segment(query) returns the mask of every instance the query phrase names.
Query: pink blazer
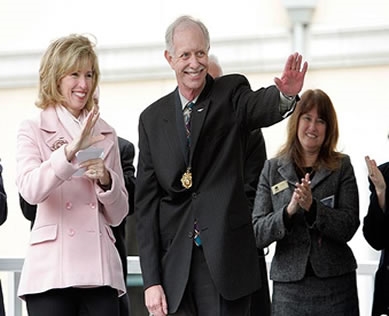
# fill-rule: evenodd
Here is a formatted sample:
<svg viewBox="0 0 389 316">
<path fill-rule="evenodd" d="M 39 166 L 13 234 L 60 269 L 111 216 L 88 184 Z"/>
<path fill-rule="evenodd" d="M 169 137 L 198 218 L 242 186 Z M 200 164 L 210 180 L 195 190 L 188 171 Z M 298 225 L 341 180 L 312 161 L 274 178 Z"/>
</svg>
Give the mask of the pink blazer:
<svg viewBox="0 0 389 316">
<path fill-rule="evenodd" d="M 37 213 L 25 259 L 18 291 L 18 295 L 22 297 L 27 294 L 40 293 L 54 288 L 110 286 L 118 290 L 119 295 L 126 293 L 120 258 L 114 244 L 115 240 L 110 227 L 119 225 L 128 213 L 128 201 L 120 161 L 116 131 L 101 119 L 96 123 L 95 134 L 105 134 L 105 139 L 93 146 L 104 148 L 104 160 L 112 178 L 112 189 L 105 192 L 95 182 L 83 176 L 79 177 L 73 175 L 77 169 L 77 161 L 67 162 L 62 144 L 70 142 L 71 138 L 58 119 L 54 108 L 50 107 L 42 111 L 38 119 L 23 121 L 17 135 L 17 177 L 16 182 L 19 192 L 29 204 L 38 204 Z"/>
</svg>

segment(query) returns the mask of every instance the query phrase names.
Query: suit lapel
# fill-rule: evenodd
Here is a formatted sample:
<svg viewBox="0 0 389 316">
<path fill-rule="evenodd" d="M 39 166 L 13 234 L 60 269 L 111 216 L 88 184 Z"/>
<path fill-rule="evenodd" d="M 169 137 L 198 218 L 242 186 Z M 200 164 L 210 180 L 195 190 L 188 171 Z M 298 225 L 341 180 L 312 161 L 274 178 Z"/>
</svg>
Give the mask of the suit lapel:
<svg viewBox="0 0 389 316">
<path fill-rule="evenodd" d="M 279 162 L 279 166 L 278 171 L 282 177 L 283 178 L 287 180 L 293 187 L 295 186 L 296 182 L 299 182 L 293 163 L 289 162 L 290 161 L 285 162 L 284 160 L 280 159 Z"/>
<path fill-rule="evenodd" d="M 281 160 L 279 160 L 279 162 L 280 166 L 279 166 L 278 170 L 281 176 L 288 181 L 291 185 L 295 186 L 296 182 L 301 182 L 301 179 L 298 179 L 293 163 L 287 162 L 286 163 Z M 316 186 L 331 174 L 331 170 L 321 168 L 317 171 L 316 171 L 314 176 L 312 180 L 311 181 L 311 189 L 315 188 Z"/>
<path fill-rule="evenodd" d="M 311 181 L 311 189 L 315 188 L 317 185 L 329 176 L 330 176 L 332 172 L 330 170 L 321 168 L 320 170 L 316 171 L 314 176 L 312 180 Z"/>
<path fill-rule="evenodd" d="M 191 137 L 192 147 L 190 152 L 190 156 L 192 159 L 192 157 L 197 145 L 201 130 L 205 121 L 206 116 L 209 108 L 210 100 L 205 100 L 207 101 L 203 102 L 196 103 L 193 109 L 192 115 L 191 128 Z"/>
<path fill-rule="evenodd" d="M 176 89 L 168 100 L 164 109 L 161 113 L 161 117 L 163 124 L 166 138 L 166 142 L 171 145 L 169 147 L 173 149 L 174 152 L 179 152 L 185 162 L 188 160 L 186 150 L 186 141 L 184 121 L 181 103 L 179 98 L 178 89 Z"/>
<path fill-rule="evenodd" d="M 67 144 L 73 140 L 66 130 L 59 121 L 54 107 L 48 107 L 47 109 L 41 112 L 40 129 L 46 133 L 42 134 L 45 142 L 49 148 L 53 151 L 65 144 Z M 113 133 L 113 129 L 102 120 L 98 120 L 94 129 L 94 134 L 96 135 L 101 134 L 105 135 Z M 104 156 L 107 156 L 110 151 L 112 150 L 114 143 L 107 138 L 104 140 L 94 145 L 96 147 L 100 146 L 104 146 Z"/>
<path fill-rule="evenodd" d="M 46 109 L 40 113 L 40 123 L 39 127 L 44 133 L 42 134 L 45 142 L 48 147 L 53 151 L 54 151 L 63 145 L 68 143 L 72 140 L 70 136 L 65 129 L 59 121 L 54 107 L 51 106 Z"/>
<path fill-rule="evenodd" d="M 206 115 L 208 111 L 210 102 L 207 96 L 212 86 L 213 82 L 213 78 L 207 75 L 206 84 L 194 106 L 191 118 L 191 149 L 188 156 L 186 143 L 187 145 L 185 126 L 183 115 L 183 109 L 179 95 L 178 88 L 172 93 L 171 103 L 174 103 L 174 107 L 169 105 L 168 104 L 167 110 L 163 112 L 163 120 L 165 121 L 167 137 L 168 141 L 170 142 L 177 137 L 181 153 L 186 164 L 188 166 L 192 160 L 193 154 L 195 150 Z M 177 141 L 174 142 L 176 145 Z"/>
<path fill-rule="evenodd" d="M 208 98 L 208 94 L 210 93 L 214 80 L 210 75 L 207 75 L 206 80 L 206 84 L 197 101 L 193 109 L 191 120 L 191 137 L 192 147 L 190 153 L 190 161 L 191 161 L 196 148 L 197 143 L 208 112 L 210 104 L 210 98 Z"/>
</svg>

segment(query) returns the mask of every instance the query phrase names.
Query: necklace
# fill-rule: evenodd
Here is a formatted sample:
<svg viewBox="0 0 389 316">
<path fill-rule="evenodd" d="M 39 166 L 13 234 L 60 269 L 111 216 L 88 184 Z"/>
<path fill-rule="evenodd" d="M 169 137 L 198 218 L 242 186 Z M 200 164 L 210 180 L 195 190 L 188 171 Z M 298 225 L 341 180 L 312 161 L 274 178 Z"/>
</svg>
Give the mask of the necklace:
<svg viewBox="0 0 389 316">
<path fill-rule="evenodd" d="M 304 178 L 307 173 L 308 173 L 310 181 L 313 178 L 314 174 L 315 171 L 313 167 L 303 167 L 304 172 L 305 171 L 303 175 Z"/>
<path fill-rule="evenodd" d="M 314 167 L 299 167 L 295 166 L 296 171 L 299 178 L 305 178 L 305 176 L 308 172 L 309 176 L 310 181 L 313 177 L 315 173 L 315 171 Z"/>
</svg>

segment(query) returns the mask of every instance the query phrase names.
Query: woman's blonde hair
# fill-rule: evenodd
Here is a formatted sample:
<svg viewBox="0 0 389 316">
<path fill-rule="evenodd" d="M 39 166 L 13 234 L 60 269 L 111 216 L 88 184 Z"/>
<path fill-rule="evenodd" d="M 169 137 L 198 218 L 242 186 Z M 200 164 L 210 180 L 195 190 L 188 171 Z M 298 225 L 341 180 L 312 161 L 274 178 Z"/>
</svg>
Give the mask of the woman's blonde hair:
<svg viewBox="0 0 389 316">
<path fill-rule="evenodd" d="M 94 50 L 95 45 L 91 42 L 89 38 L 83 35 L 71 34 L 71 35 L 60 38 L 51 43 L 41 59 L 39 75 L 39 86 L 38 99 L 35 103 L 37 107 L 44 109 L 49 106 L 53 106 L 65 103 L 65 98 L 61 93 L 59 88 L 60 80 L 67 75 L 73 72 L 78 71 L 83 68 L 92 66 L 92 90 L 90 91 L 86 106 L 87 111 L 92 110 L 93 104 L 93 94 L 99 81 L 100 73 L 97 56 Z"/>
</svg>

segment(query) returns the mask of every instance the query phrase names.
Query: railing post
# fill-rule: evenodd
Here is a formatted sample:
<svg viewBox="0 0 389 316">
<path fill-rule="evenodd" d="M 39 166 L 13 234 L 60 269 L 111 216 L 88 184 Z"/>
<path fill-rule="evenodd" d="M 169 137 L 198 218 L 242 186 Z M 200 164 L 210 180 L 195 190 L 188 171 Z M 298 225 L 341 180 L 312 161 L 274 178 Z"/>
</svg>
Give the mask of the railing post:
<svg viewBox="0 0 389 316">
<path fill-rule="evenodd" d="M 10 272 L 11 276 L 9 279 L 8 286 L 8 315 L 21 316 L 22 316 L 22 301 L 18 298 L 17 293 L 18 286 L 20 279 L 20 272 L 15 271 L 11 271 L 13 272 Z"/>
</svg>

